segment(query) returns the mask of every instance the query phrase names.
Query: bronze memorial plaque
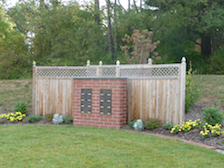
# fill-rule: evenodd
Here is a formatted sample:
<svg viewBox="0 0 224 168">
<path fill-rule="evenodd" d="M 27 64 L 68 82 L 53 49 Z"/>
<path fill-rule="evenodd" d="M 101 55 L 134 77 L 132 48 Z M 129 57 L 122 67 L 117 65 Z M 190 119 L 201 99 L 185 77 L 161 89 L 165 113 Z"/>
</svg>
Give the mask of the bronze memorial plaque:
<svg viewBox="0 0 224 168">
<path fill-rule="evenodd" d="M 112 111 L 112 106 L 111 108 L 112 102 L 111 103 L 112 99 L 112 90 L 110 89 L 101 89 L 100 92 L 100 114 L 105 115 L 111 115 Z"/>
<path fill-rule="evenodd" d="M 92 104 L 92 89 L 81 89 L 81 113 L 90 114 L 91 114 Z"/>
</svg>

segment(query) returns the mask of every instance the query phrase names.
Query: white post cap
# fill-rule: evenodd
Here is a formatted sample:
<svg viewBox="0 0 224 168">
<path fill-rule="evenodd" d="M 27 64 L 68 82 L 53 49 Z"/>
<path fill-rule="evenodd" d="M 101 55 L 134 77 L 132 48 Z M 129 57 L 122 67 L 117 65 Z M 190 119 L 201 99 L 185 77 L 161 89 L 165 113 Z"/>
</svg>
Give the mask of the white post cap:
<svg viewBox="0 0 224 168">
<path fill-rule="evenodd" d="M 182 60 L 182 64 L 186 64 L 186 58 L 184 57 L 183 56 L 181 62 Z"/>
<path fill-rule="evenodd" d="M 148 59 L 148 64 L 151 65 L 152 65 L 152 61 L 153 62 L 151 58 Z"/>
<path fill-rule="evenodd" d="M 33 61 L 33 67 L 36 67 L 36 63 L 37 62 Z"/>
<path fill-rule="evenodd" d="M 87 60 L 87 66 L 90 66 L 90 60 Z"/>
<path fill-rule="evenodd" d="M 101 61 L 99 61 L 99 66 L 102 66 L 103 62 Z"/>
<path fill-rule="evenodd" d="M 118 59 L 116 62 L 117 67 L 118 66 L 120 65 L 120 61 Z"/>
</svg>

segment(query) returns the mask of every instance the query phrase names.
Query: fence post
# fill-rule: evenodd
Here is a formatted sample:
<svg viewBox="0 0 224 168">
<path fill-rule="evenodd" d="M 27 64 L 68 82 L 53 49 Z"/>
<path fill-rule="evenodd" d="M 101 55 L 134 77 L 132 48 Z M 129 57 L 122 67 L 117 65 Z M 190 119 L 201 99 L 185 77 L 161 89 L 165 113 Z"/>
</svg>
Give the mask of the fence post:
<svg viewBox="0 0 224 168">
<path fill-rule="evenodd" d="M 181 69 L 181 77 L 180 81 L 181 79 L 180 94 L 180 123 L 181 125 L 184 120 L 185 116 L 185 87 L 186 83 L 185 85 L 186 79 L 186 58 L 184 57 L 182 58 Z"/>
<path fill-rule="evenodd" d="M 33 96 L 32 109 L 32 113 L 35 115 L 37 115 L 37 70 L 36 63 L 37 62 L 33 61 Z"/>
<path fill-rule="evenodd" d="M 86 64 L 87 68 L 87 77 L 91 76 L 90 75 L 90 69 L 89 68 L 90 64 L 90 60 L 87 60 L 87 66 Z"/>
<path fill-rule="evenodd" d="M 99 67 L 97 69 L 97 76 L 100 77 L 102 76 L 102 66 L 103 62 L 101 61 L 99 61 Z"/>
<path fill-rule="evenodd" d="M 120 66 L 119 68 L 120 64 L 120 61 L 118 59 L 116 62 L 116 77 L 120 77 Z"/>
<path fill-rule="evenodd" d="M 152 61 L 153 62 L 151 58 L 149 58 L 148 61 L 148 65 L 152 65 Z"/>
</svg>

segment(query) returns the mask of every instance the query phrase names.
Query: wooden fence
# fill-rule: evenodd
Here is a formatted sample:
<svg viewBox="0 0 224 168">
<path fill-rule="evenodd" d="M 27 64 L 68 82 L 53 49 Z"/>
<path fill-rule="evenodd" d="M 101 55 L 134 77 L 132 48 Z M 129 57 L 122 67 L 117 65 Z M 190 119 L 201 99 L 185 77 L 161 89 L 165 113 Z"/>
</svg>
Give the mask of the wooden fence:
<svg viewBox="0 0 224 168">
<path fill-rule="evenodd" d="M 128 81 L 128 105 L 127 109 L 128 113 L 128 121 L 131 121 L 135 119 L 140 119 L 145 120 L 149 118 L 157 118 L 166 123 L 180 124 L 184 121 L 185 107 L 185 89 L 186 67 L 186 62 L 185 58 L 182 58 L 182 64 L 174 64 L 152 65 L 152 62 L 150 58 L 148 64 L 120 65 L 119 61 L 117 61 L 116 65 L 102 65 L 101 60 L 99 65 L 90 65 L 90 61 L 87 61 L 87 66 L 79 67 L 58 67 L 36 66 L 36 63 L 33 64 L 33 113 L 36 115 L 42 115 L 44 116 L 49 113 L 55 113 L 62 114 L 66 116 L 72 116 L 73 96 L 73 78 L 82 77 L 90 78 L 126 77 Z"/>
</svg>

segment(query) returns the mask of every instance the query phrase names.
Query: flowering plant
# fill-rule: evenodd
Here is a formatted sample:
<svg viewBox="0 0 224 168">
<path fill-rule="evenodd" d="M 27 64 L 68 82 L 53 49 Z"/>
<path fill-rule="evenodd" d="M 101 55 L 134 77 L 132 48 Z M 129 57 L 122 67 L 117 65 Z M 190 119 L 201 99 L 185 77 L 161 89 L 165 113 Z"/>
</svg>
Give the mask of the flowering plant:
<svg viewBox="0 0 224 168">
<path fill-rule="evenodd" d="M 203 133 L 203 131 L 200 132 L 201 135 L 204 135 L 202 136 L 206 138 L 210 137 L 209 131 L 210 133 L 210 131 L 205 128 Z"/>
<path fill-rule="evenodd" d="M 177 133 L 183 131 L 187 132 L 194 128 L 197 128 L 202 126 L 202 121 L 201 123 L 200 119 L 198 119 L 194 121 L 190 120 L 187 122 L 183 122 L 182 126 L 178 125 L 177 125 L 172 128 L 170 133 Z"/>
<path fill-rule="evenodd" d="M 17 112 L 13 113 L 3 114 L 0 115 L 0 119 L 3 118 L 1 119 L 6 119 L 11 121 L 12 122 L 22 121 L 26 116 L 26 114 L 22 114 L 21 112 Z"/>
<path fill-rule="evenodd" d="M 199 133 L 203 135 L 203 137 L 207 138 L 205 137 L 210 137 L 210 133 L 209 135 L 210 131 L 213 136 L 218 136 L 223 133 L 224 133 L 224 131 L 221 130 L 221 124 L 218 124 L 218 123 L 214 126 L 211 125 L 207 123 L 205 123 L 204 127 L 204 131 L 202 131 Z"/>
</svg>

